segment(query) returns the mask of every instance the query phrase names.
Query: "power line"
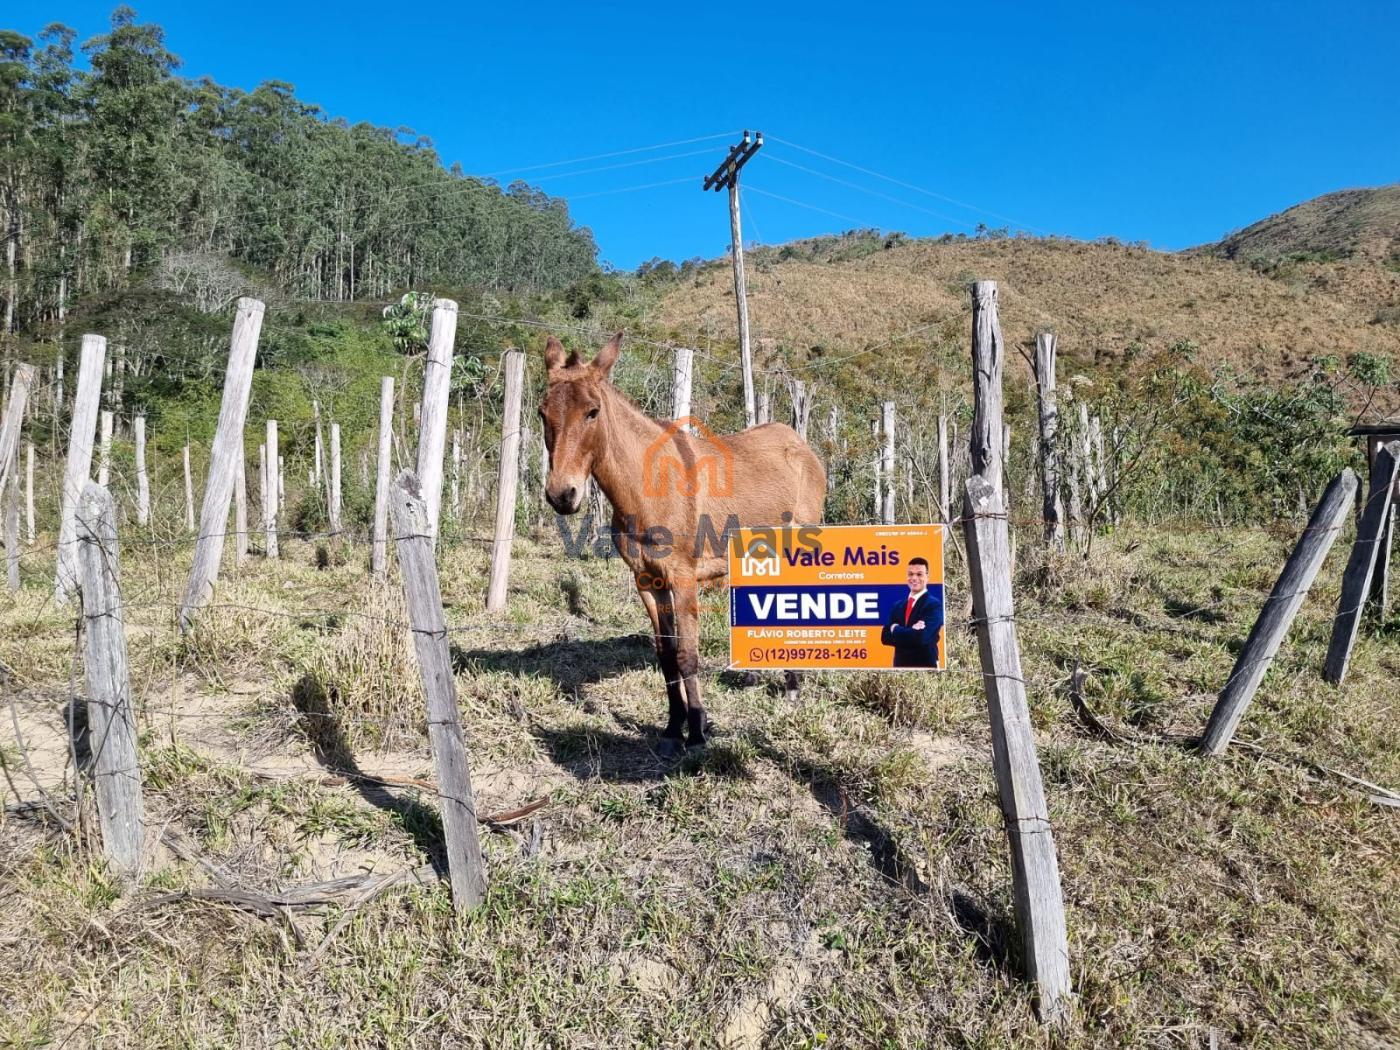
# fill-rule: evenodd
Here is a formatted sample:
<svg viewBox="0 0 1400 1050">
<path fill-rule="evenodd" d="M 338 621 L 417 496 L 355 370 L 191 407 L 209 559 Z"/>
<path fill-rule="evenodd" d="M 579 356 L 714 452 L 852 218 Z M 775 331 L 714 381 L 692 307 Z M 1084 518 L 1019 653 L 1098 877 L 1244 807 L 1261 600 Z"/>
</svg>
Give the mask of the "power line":
<svg viewBox="0 0 1400 1050">
<path fill-rule="evenodd" d="M 857 184 L 784 159 L 780 156 L 773 156 L 773 161 L 871 196 L 879 198 L 960 226 L 974 228 L 972 224 Z"/>
<path fill-rule="evenodd" d="M 492 178 L 502 175 L 562 166 L 610 158 L 661 149 L 693 144 L 720 138 L 726 138 L 738 133 L 736 130 L 648 146 L 639 147 L 523 167 L 510 168 L 495 172 L 477 174 L 477 178 Z"/>
<path fill-rule="evenodd" d="M 855 223 L 859 226 L 880 229 L 885 227 L 879 223 L 871 223 L 865 220 L 847 215 L 768 191 L 750 184 L 748 188 L 753 192 L 796 206 L 805 208 L 837 218 L 843 221 Z"/>
<path fill-rule="evenodd" d="M 775 136 L 770 136 L 774 141 L 830 162 L 835 163 L 948 203 L 997 218 L 1028 230 L 1045 235 L 1046 231 L 1001 214 L 979 207 L 884 174 Z"/>
</svg>

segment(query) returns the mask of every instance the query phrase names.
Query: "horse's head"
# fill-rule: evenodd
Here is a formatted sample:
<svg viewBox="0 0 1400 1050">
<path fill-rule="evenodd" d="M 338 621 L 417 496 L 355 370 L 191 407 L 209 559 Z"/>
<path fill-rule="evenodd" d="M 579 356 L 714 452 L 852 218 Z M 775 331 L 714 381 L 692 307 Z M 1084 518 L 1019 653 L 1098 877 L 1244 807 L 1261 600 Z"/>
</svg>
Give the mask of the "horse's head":
<svg viewBox="0 0 1400 1050">
<path fill-rule="evenodd" d="M 577 352 L 570 352 L 566 359 L 564 348 L 557 338 L 550 336 L 546 346 L 547 391 L 540 407 L 546 445 L 550 454 L 550 467 L 546 487 L 546 499 L 559 514 L 577 513 L 583 501 L 585 488 L 602 440 L 599 420 L 610 372 L 618 356 L 622 335 L 620 331 L 601 349 L 591 363 L 583 363 Z"/>
</svg>

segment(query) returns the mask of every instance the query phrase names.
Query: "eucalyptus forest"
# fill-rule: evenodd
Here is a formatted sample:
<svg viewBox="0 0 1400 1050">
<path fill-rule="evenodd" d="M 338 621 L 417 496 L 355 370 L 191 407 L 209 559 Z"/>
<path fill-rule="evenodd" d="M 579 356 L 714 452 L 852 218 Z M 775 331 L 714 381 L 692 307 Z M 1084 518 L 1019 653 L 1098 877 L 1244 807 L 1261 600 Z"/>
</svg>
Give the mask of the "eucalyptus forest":
<svg viewBox="0 0 1400 1050">
<path fill-rule="evenodd" d="M 4 243 L 3 331 L 38 331 L 60 325 L 81 298 L 122 293 L 144 272 L 179 292 L 239 288 L 241 271 L 269 279 L 288 296 L 339 301 L 384 297 L 395 290 L 448 281 L 511 293 L 563 288 L 597 269 L 592 231 L 573 224 L 565 202 L 519 181 L 506 187 L 443 165 L 430 140 L 405 127 L 387 128 L 333 118 L 282 81 L 270 80 L 250 91 L 184 77 L 159 25 L 141 23 L 129 7 L 114 11 L 109 31 L 82 43 L 68 26 L 52 23 L 34 38 L 0 29 L 0 238 Z"/>
</svg>

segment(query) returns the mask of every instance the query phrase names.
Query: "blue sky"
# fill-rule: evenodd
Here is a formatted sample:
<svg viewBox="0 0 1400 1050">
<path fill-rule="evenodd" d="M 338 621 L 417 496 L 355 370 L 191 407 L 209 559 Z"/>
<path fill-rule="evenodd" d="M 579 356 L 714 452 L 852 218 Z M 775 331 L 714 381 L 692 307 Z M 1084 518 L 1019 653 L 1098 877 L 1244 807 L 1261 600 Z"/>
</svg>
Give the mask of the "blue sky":
<svg viewBox="0 0 1400 1050">
<path fill-rule="evenodd" d="M 352 120 L 408 126 L 433 139 L 444 161 L 509 180 L 514 172 L 570 199 L 575 219 L 593 228 L 604 260 L 628 269 L 651 257 L 719 256 L 729 241 L 724 196 L 700 191 L 700 181 L 725 154 L 726 132 L 761 128 L 769 143 L 745 171 L 745 241 L 771 243 L 862 225 L 926 235 L 1005 225 L 1084 238 L 1113 236 L 1170 250 L 1208 241 L 1299 201 L 1335 189 L 1400 181 L 1400 2 L 1384 0 L 1089 4 L 746 5 L 578 4 L 454 5 L 429 1 L 397 8 L 357 2 L 318 6 L 248 0 L 232 8 L 163 1 L 134 4 L 141 20 L 161 23 L 186 75 L 251 88 L 266 78 L 291 81 L 302 98 Z M 51 20 L 67 22 L 85 39 L 104 30 L 113 4 L 69 0 L 9 0 L 0 24 L 32 35 Z"/>
</svg>

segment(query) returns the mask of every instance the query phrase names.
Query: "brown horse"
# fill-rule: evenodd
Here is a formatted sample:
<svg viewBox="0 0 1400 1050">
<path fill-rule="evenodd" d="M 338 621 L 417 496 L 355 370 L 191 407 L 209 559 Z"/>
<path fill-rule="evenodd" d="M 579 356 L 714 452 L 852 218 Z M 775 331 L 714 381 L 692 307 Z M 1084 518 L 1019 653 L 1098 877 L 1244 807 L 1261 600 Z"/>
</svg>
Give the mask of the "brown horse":
<svg viewBox="0 0 1400 1050">
<path fill-rule="evenodd" d="M 583 503 L 587 479 L 592 475 L 614 508 L 612 530 L 616 549 L 634 573 L 638 591 L 652 623 L 657 656 L 666 684 L 670 713 L 660 748 L 661 756 L 674 759 L 686 745 L 703 746 L 708 727 L 699 684 L 699 587 L 723 580 L 727 572 L 727 536 L 738 527 L 820 524 L 825 494 L 825 470 L 809 446 L 788 426 L 770 423 L 730 436 L 711 436 L 700 422 L 688 419 L 665 424 L 650 418 L 608 380 L 623 338 L 619 331 L 588 364 L 550 337 L 546 345 L 547 390 L 540 409 L 551 462 L 545 496 L 559 514 L 575 514 Z"/>
</svg>

